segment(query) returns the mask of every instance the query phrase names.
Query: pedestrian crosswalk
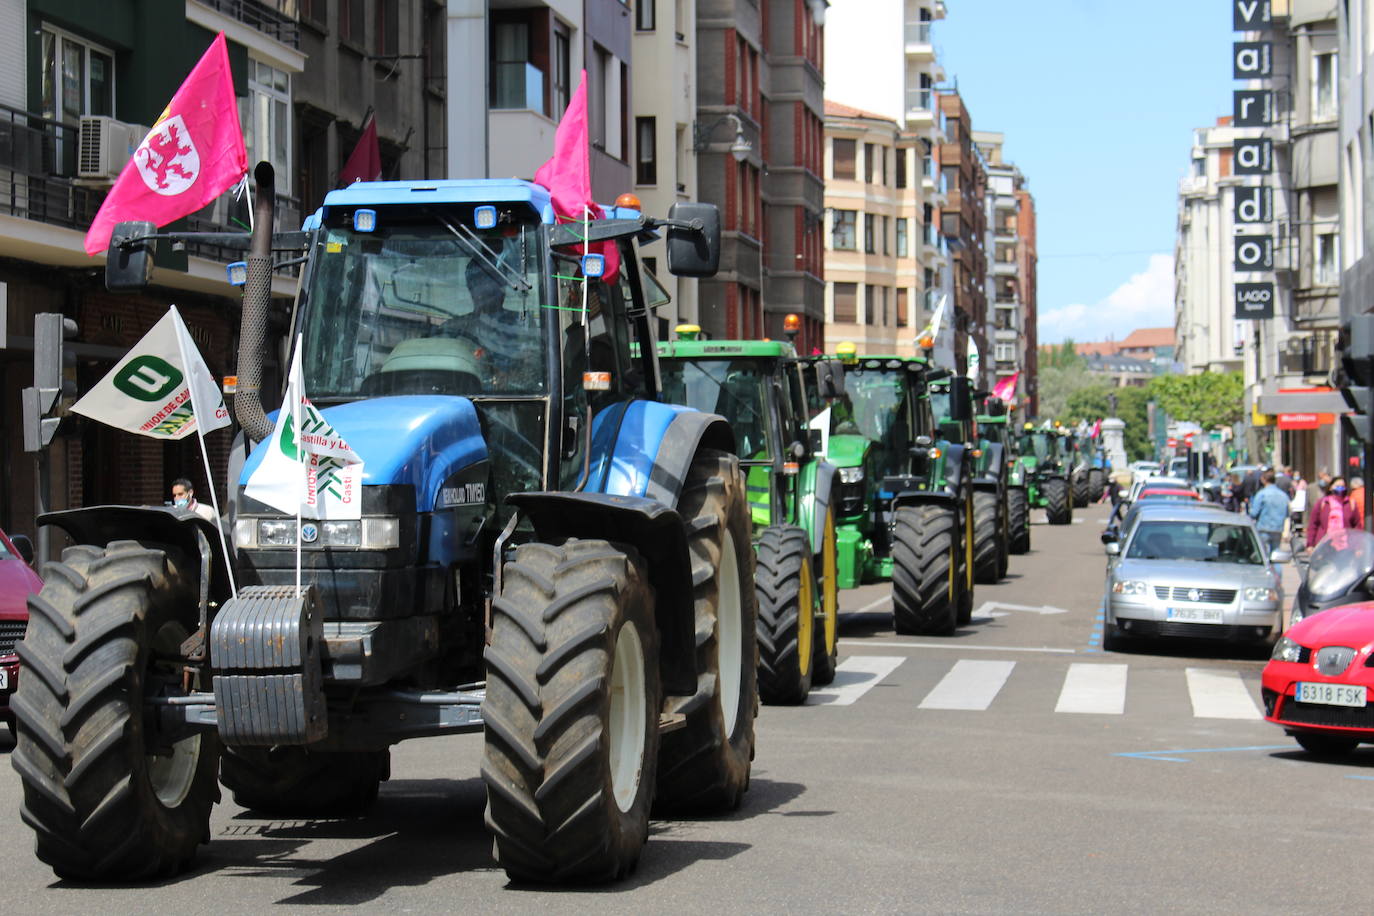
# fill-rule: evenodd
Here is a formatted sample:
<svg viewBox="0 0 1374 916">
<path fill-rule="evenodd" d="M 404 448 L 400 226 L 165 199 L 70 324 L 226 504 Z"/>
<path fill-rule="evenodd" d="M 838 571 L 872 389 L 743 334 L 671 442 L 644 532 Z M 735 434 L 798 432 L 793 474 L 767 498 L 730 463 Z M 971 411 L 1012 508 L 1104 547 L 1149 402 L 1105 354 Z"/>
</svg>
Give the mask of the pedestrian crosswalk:
<svg viewBox="0 0 1374 916">
<path fill-rule="evenodd" d="M 1180 709 L 1189 702 L 1193 718 L 1207 719 L 1262 720 L 1257 701 L 1257 683 L 1247 683 L 1240 671 L 1218 668 L 1150 669 L 1132 678 L 1129 664 L 1098 662 L 1025 662 L 983 659 L 962 659 L 917 665 L 909 671 L 922 710 L 994 711 L 1001 705 L 1021 709 L 1037 695 L 1045 695 L 1047 704 L 1052 701 L 1054 714 L 1120 716 L 1126 713 L 1133 682 L 1137 689 L 1136 708 L 1141 709 L 1167 702 Z M 852 656 L 842 661 L 835 686 L 812 693 L 812 705 L 850 705 L 895 671 L 900 658 Z M 1026 673 L 1018 680 L 1023 665 Z"/>
</svg>

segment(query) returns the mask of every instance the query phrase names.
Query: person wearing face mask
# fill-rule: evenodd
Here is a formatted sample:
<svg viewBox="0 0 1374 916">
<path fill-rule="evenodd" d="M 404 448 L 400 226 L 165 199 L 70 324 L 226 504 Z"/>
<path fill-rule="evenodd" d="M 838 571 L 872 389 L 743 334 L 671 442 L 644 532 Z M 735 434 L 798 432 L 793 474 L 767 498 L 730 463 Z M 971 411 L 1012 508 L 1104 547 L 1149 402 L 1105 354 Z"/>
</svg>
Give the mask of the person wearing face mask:
<svg viewBox="0 0 1374 916">
<path fill-rule="evenodd" d="M 173 482 L 171 490 L 174 505 L 179 508 L 185 509 L 193 512 L 210 522 L 215 522 L 215 514 L 211 506 L 201 504 L 195 499 L 192 485 L 189 479 L 180 478 Z"/>
<path fill-rule="evenodd" d="M 1342 531 L 1359 527 L 1356 512 L 1348 497 L 1348 489 L 1343 477 L 1332 478 L 1327 494 L 1320 499 L 1313 511 L 1307 534 L 1307 547 L 1314 548 L 1323 538 Z"/>
</svg>

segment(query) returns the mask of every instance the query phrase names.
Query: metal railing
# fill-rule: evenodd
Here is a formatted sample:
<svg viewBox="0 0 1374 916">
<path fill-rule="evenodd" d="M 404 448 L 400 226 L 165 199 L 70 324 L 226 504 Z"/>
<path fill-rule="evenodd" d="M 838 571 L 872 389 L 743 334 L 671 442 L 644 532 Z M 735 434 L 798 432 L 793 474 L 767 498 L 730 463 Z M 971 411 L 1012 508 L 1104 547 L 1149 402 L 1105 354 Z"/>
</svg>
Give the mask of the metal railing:
<svg viewBox="0 0 1374 916">
<path fill-rule="evenodd" d="M 244 24 L 283 44 L 295 49 L 299 49 L 299 28 L 297 23 L 299 8 L 297 0 L 196 0 L 202 4 Z"/>
<path fill-rule="evenodd" d="M 905 44 L 931 44 L 931 27 L 932 23 L 928 21 L 905 23 Z"/>
</svg>

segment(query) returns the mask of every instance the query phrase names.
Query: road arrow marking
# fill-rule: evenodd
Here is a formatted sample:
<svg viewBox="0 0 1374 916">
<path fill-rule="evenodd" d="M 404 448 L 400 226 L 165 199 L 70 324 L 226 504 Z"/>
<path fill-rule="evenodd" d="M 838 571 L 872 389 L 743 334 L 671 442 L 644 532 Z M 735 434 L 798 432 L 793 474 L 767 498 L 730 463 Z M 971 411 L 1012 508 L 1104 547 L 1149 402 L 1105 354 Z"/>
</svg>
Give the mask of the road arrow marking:
<svg viewBox="0 0 1374 916">
<path fill-rule="evenodd" d="M 1179 756 L 1164 756 L 1168 755 L 1177 755 L 1222 752 L 1257 751 L 1292 749 L 1292 745 L 1271 745 L 1269 746 L 1251 746 L 1168 750 L 1122 753 L 1115 753 L 1113 756 L 1174 762 L 1193 762 L 1186 758 Z"/>
<path fill-rule="evenodd" d="M 996 601 L 987 601 L 980 606 L 974 616 L 999 617 L 1008 615 L 994 612 L 994 608 L 1034 613 L 1042 615 L 1050 615 L 1067 613 L 1066 609 L 1049 606 L 1028 606 Z"/>
</svg>

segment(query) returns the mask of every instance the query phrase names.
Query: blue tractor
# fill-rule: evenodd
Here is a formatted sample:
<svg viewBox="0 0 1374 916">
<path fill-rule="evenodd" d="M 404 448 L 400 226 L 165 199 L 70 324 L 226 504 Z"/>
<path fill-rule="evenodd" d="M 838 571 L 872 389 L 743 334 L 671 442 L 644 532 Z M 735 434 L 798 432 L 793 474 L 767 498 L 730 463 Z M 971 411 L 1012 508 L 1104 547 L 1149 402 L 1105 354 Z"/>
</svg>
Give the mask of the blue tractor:
<svg viewBox="0 0 1374 916">
<path fill-rule="evenodd" d="M 638 259 L 637 244 L 665 233 L 669 270 L 693 277 L 716 272 L 720 219 L 713 205 L 679 203 L 665 220 L 624 208 L 591 223 L 559 224 L 544 188 L 517 180 L 358 183 L 331 193 L 301 232 L 272 234 L 272 168 L 258 165 L 255 233 L 213 241 L 249 248 L 234 410 L 254 448 L 244 465 L 232 524 L 236 597 L 213 524 L 177 508 L 94 507 L 44 516 L 76 542 L 49 568 L 19 652 L 26 670 L 15 703 L 24 820 L 36 831 L 38 856 L 62 876 L 99 881 L 143 880 L 180 871 L 207 838 L 218 777 L 242 806 L 286 816 L 354 814 L 369 805 L 388 773 L 390 745 L 411 738 L 480 731 L 488 821 L 498 862 L 514 880 L 561 883 L 611 881 L 633 869 L 646 842 L 650 810 L 696 814 L 736 808 L 749 784 L 757 706 L 754 573 L 750 514 L 731 429 L 720 417 L 660 402 L 653 310 L 666 296 Z M 260 398 L 269 321 L 302 340 L 305 392 L 365 462 L 360 520 L 298 520 L 243 493 L 275 427 Z M 152 245 L 167 237 L 146 224 L 121 224 L 110 249 L 107 286 L 134 290 L 148 283 Z M 302 268 L 299 296 L 290 311 L 270 306 L 272 270 L 295 258 Z M 590 247 L 611 243 L 621 262 L 614 281 Z M 294 586 L 298 536 L 305 589 Z"/>
</svg>

